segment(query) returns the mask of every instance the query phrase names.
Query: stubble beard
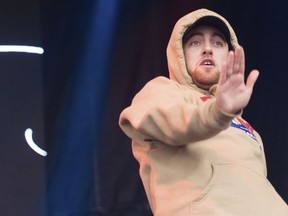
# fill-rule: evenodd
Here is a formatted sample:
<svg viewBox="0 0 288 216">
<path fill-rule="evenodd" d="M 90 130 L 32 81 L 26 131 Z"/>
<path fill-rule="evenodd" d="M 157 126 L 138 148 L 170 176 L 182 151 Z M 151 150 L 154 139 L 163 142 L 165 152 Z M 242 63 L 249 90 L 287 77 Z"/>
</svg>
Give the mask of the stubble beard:
<svg viewBox="0 0 288 216">
<path fill-rule="evenodd" d="M 219 69 L 217 68 L 209 70 L 201 68 L 196 68 L 196 69 L 191 72 L 190 71 L 190 76 L 191 76 L 193 81 L 196 86 L 200 88 L 205 90 L 209 90 L 213 85 L 217 84 L 219 79 L 220 73 Z"/>
</svg>

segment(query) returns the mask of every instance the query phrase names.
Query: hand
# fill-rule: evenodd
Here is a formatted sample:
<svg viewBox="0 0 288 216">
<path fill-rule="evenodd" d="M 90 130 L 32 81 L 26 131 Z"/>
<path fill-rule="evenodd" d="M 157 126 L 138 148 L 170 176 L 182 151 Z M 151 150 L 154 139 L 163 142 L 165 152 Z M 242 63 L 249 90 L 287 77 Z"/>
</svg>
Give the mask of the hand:
<svg viewBox="0 0 288 216">
<path fill-rule="evenodd" d="M 237 46 L 234 51 L 230 51 L 227 58 L 227 62 L 224 62 L 222 65 L 219 79 L 216 94 L 216 103 L 223 112 L 231 114 L 236 114 L 244 108 L 246 107 L 251 97 L 254 85 L 259 75 L 259 70 L 252 70 L 249 75 L 247 79 L 247 83 L 245 84 L 244 76 L 245 66 L 245 60 L 244 51 L 241 46 Z"/>
</svg>

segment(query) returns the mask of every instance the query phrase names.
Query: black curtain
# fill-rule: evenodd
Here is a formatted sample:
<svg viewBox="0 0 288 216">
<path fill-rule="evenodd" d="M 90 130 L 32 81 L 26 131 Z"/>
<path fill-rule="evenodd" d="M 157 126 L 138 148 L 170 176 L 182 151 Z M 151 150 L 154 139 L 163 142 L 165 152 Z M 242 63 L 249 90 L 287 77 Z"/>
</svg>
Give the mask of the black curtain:
<svg viewBox="0 0 288 216">
<path fill-rule="evenodd" d="M 255 88 L 251 103 L 244 111 L 244 116 L 262 136 L 266 151 L 269 179 L 286 202 L 288 202 L 288 175 L 286 169 L 288 162 L 286 111 L 288 106 L 285 102 L 287 95 L 286 85 L 288 77 L 285 70 L 287 65 L 286 54 L 287 43 L 285 39 L 288 29 L 286 13 L 288 6 L 284 0 L 273 3 L 269 1 L 208 1 L 168 0 L 164 1 L 150 0 L 141 1 L 125 0 L 118 1 L 112 35 L 109 48 L 98 51 L 92 55 L 87 54 L 87 35 L 91 34 L 91 21 L 95 12 L 92 8 L 102 1 L 53 1 L 43 3 L 43 41 L 46 52 L 44 59 L 44 84 L 46 141 L 50 154 L 47 167 L 48 195 L 48 215 L 152 215 L 138 173 L 138 165 L 131 152 L 130 141 L 118 127 L 118 118 L 121 111 L 130 104 L 132 98 L 143 86 L 147 81 L 159 75 L 168 76 L 166 61 L 166 47 L 174 24 L 182 16 L 195 9 L 206 7 L 220 13 L 229 20 L 246 52 L 246 64 L 247 72 L 254 68 L 258 68 L 261 74 Z M 83 55 L 96 61 L 102 54 L 108 50 L 106 68 L 100 71 L 95 65 L 94 73 L 105 73 L 105 84 L 101 99 L 95 104 L 82 104 L 85 108 L 92 106 L 90 119 L 75 119 L 66 113 L 72 113 L 70 99 L 80 97 L 72 91 L 79 81 L 78 76 L 82 73 L 80 65 L 83 61 Z M 65 140 L 61 134 L 63 129 L 79 123 L 79 121 L 85 121 L 92 125 L 84 132 L 80 130 L 78 148 L 69 148 L 70 144 L 68 137 L 76 137 L 70 130 L 65 132 Z M 77 158 L 78 151 L 88 145 L 92 145 L 81 158 Z M 77 167 L 72 161 L 76 158 L 82 165 Z M 90 167 L 85 174 L 81 174 L 83 167 Z M 82 143 L 87 135 L 94 138 Z M 78 115 L 88 110 L 83 109 L 73 114 Z M 106 21 L 104 17 L 101 21 L 105 27 Z M 87 94 L 94 89 L 88 88 Z M 93 35 L 97 41 L 99 35 Z M 75 199 L 68 199 L 72 194 Z M 99 97 L 96 93 L 92 98 Z M 72 181 L 78 178 L 82 181 Z M 57 178 L 65 180 L 56 181 Z M 63 162 L 65 156 L 67 161 Z"/>
</svg>

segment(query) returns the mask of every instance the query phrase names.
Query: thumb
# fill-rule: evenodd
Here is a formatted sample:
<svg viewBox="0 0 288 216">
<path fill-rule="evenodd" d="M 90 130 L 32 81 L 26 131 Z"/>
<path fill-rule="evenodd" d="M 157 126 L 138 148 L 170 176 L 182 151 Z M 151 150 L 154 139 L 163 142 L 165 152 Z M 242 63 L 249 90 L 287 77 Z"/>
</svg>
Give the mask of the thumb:
<svg viewBox="0 0 288 216">
<path fill-rule="evenodd" d="M 247 87 L 252 89 L 257 80 L 259 75 L 259 71 L 258 70 L 254 70 L 252 71 L 251 71 L 247 79 L 246 87 L 247 85 Z"/>
</svg>

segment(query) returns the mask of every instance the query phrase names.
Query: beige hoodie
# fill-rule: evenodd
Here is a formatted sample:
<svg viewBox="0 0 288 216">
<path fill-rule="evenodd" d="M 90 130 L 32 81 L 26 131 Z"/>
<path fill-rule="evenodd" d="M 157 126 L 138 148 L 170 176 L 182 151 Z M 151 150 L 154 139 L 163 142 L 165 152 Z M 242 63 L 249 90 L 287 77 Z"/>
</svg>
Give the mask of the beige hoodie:
<svg viewBox="0 0 288 216">
<path fill-rule="evenodd" d="M 186 69 L 182 45 L 182 37 L 187 28 L 202 17 L 207 16 L 213 16 L 222 20 L 229 29 L 232 47 L 237 45 L 237 38 L 229 23 L 221 16 L 211 11 L 204 9 L 200 9 L 185 16 L 176 23 L 167 48 L 167 53 L 170 79 L 163 77 L 158 77 L 148 82 L 140 92 L 134 98 L 131 105 L 121 113 L 119 123 L 122 129 L 132 140 L 132 147 L 133 153 L 140 165 L 140 173 L 151 208 L 155 216 L 184 216 L 188 215 L 215 216 L 288 216 L 288 207 L 271 185 L 267 179 L 266 166 L 263 146 L 260 135 L 240 116 L 232 116 L 221 112 L 215 104 L 214 94 L 217 86 L 212 87 L 209 91 L 205 91 L 194 85 Z"/>
</svg>

